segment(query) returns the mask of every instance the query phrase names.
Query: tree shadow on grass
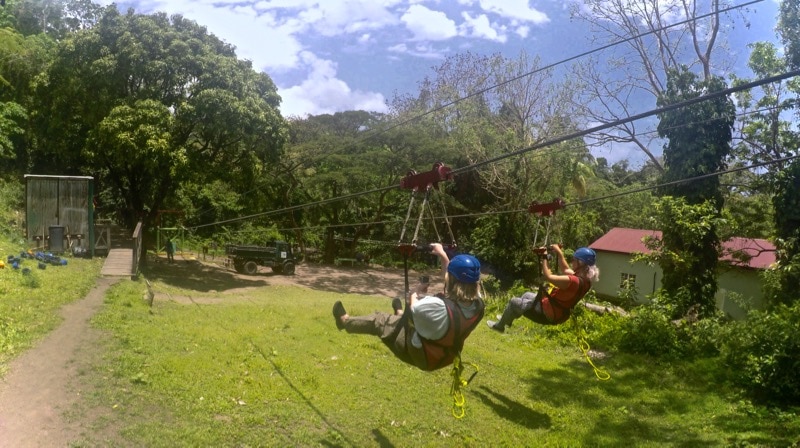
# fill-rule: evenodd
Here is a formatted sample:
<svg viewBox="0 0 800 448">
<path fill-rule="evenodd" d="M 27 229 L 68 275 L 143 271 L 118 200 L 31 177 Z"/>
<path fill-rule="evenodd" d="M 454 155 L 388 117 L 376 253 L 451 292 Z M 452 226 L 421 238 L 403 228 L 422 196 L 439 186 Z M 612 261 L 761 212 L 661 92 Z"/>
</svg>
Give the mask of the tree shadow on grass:
<svg viewBox="0 0 800 448">
<path fill-rule="evenodd" d="M 592 413 L 581 423 L 590 426 L 584 443 L 590 445 L 633 446 L 663 443 L 668 440 L 670 444 L 677 446 L 704 446 L 717 444 L 708 440 L 708 434 L 703 432 L 701 426 L 688 422 L 684 425 L 679 423 L 685 414 L 697 414 L 697 409 L 703 409 L 712 387 L 681 376 L 665 365 L 641 362 L 643 358 L 620 357 L 619 363 L 624 363 L 624 369 L 616 371 L 613 366 L 605 366 L 612 377 L 607 381 L 598 380 L 590 366 L 582 360 L 575 360 L 562 367 L 535 371 L 525 381 L 530 384 L 529 392 L 531 399 L 545 402 L 556 408 L 567 406 L 590 408 Z"/>
<path fill-rule="evenodd" d="M 484 385 L 479 388 L 486 393 L 482 393 L 477 391 L 472 391 L 472 394 L 477 395 L 483 403 L 494 410 L 497 415 L 509 421 L 531 429 L 549 428 L 551 425 L 551 418 L 547 415 L 533 410 L 517 402 L 502 394 L 495 392 Z"/>
<path fill-rule="evenodd" d="M 270 284 L 265 277 L 244 278 L 231 271 L 213 266 L 206 265 L 192 260 L 187 260 L 174 263 L 151 263 L 141 271 L 148 280 L 160 282 L 183 289 L 201 292 L 220 291 L 218 292 L 234 289 L 252 287 L 261 287 Z"/>
<path fill-rule="evenodd" d="M 372 432 L 375 441 L 379 447 L 384 448 L 393 448 L 396 446 L 378 429 L 373 429 Z"/>
</svg>

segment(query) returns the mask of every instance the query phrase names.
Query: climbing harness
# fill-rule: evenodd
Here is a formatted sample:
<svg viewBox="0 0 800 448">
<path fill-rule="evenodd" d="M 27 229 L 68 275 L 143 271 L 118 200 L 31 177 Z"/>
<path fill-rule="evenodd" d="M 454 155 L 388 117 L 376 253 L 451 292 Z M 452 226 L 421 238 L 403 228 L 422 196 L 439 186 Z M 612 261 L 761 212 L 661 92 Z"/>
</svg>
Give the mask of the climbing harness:
<svg viewBox="0 0 800 448">
<path fill-rule="evenodd" d="M 548 203 L 539 203 L 535 201 L 530 204 L 528 208 L 529 213 L 538 215 L 538 219 L 534 236 L 533 251 L 541 257 L 546 257 L 547 253 L 552 221 L 556 211 L 565 207 L 563 199 L 557 198 Z M 586 337 L 585 330 L 581 327 L 577 317 L 573 311 L 574 305 L 570 312 L 573 328 L 575 332 L 579 349 L 586 360 L 593 369 L 597 378 L 604 381 L 610 379 L 610 374 L 603 369 L 596 366 L 589 355 L 590 347 Z M 543 283 L 540 292 L 549 295 L 552 293 L 554 286 L 548 283 Z M 541 248 L 538 244 L 538 236 L 539 230 L 543 225 L 545 229 L 544 242 Z M 558 306 L 557 302 L 551 302 L 551 306 Z M 546 259 L 540 262 L 547 263 Z"/>
<path fill-rule="evenodd" d="M 548 203 L 541 203 L 534 201 L 529 205 L 528 210 L 530 214 L 538 215 L 537 225 L 535 227 L 533 247 L 534 253 L 541 255 L 546 255 L 551 228 L 552 221 L 556 211 L 564 207 L 565 203 L 562 199 L 557 198 Z M 541 248 L 537 245 L 538 241 L 539 230 L 543 224 L 545 228 L 544 243 Z"/>
<path fill-rule="evenodd" d="M 474 369 L 474 371 L 470 377 L 465 380 L 462 376 L 464 369 L 464 363 L 462 362 L 460 352 L 453 361 L 453 367 L 451 374 L 453 380 L 451 388 L 451 393 L 453 400 L 452 414 L 455 418 L 459 419 L 465 416 L 465 398 L 461 389 L 467 386 L 478 373 L 478 366 L 472 363 L 465 363 Z"/>
<path fill-rule="evenodd" d="M 417 250 L 424 249 L 419 244 L 419 234 L 422 221 L 426 211 L 430 214 L 431 223 L 436 237 L 436 241 L 441 243 L 441 237 L 437 228 L 430 202 L 431 193 L 437 192 L 439 182 L 453 179 L 452 170 L 440 162 L 436 162 L 431 171 L 419 173 L 411 169 L 406 176 L 400 180 L 400 188 L 411 190 L 411 197 L 398 244 L 398 249 L 403 256 L 405 277 L 405 295 L 407 296 L 409 291 L 408 270 L 408 258 Z M 409 242 L 405 239 L 407 227 L 411 218 L 415 202 L 421 198 L 421 202 L 414 230 L 413 236 Z M 438 195 L 441 203 L 443 212 L 442 216 L 450 236 L 450 247 L 457 247 L 442 196 Z"/>
<path fill-rule="evenodd" d="M 590 350 L 590 346 L 587 340 L 584 328 L 580 326 L 577 316 L 573 312 L 572 319 L 572 324 L 575 331 L 577 342 L 578 340 L 578 345 L 584 357 L 591 367 L 592 367 L 597 378 L 602 381 L 608 380 L 611 378 L 609 373 L 603 368 L 597 367 L 592 360 L 589 354 Z"/>
<path fill-rule="evenodd" d="M 536 201 L 531 202 L 528 208 L 529 215 L 537 215 L 537 220 L 535 226 L 533 245 L 533 253 L 539 256 L 539 263 L 545 263 L 548 261 L 542 259 L 547 257 L 550 233 L 555 212 L 565 206 L 564 200 L 556 197 L 553 201 L 546 203 L 540 203 Z M 539 246 L 539 231 L 541 227 L 544 227 L 545 232 L 543 244 Z M 552 290 L 553 286 L 542 282 L 540 289 L 544 288 L 548 294 Z M 540 281 L 544 279 L 539 277 Z M 541 273 L 541 265 L 539 270 Z"/>
<path fill-rule="evenodd" d="M 403 244 L 407 225 L 411 215 L 415 200 L 422 196 L 422 201 L 419 215 L 417 219 L 413 237 L 410 243 L 412 245 L 416 245 L 418 241 L 420 227 L 424 215 L 427 210 L 430 213 L 431 219 L 438 241 L 442 241 L 433 218 L 433 213 L 430 203 L 430 197 L 431 193 L 438 190 L 438 183 L 447 180 L 452 180 L 453 176 L 451 169 L 440 162 L 437 162 L 431 171 L 421 173 L 411 170 L 400 182 L 400 188 L 413 190 L 406 217 L 401 234 L 399 244 Z M 446 212 L 444 205 L 443 199 L 439 196 L 443 212 L 443 217 L 448 229 L 451 240 L 451 244 L 455 245 L 455 241 Z"/>
<path fill-rule="evenodd" d="M 400 182 L 400 188 L 411 190 L 411 199 L 398 243 L 398 249 L 403 256 L 405 285 L 405 298 L 409 295 L 408 258 L 417 250 L 426 250 L 429 246 L 420 244 L 419 237 L 422 220 L 426 212 L 430 215 L 430 219 L 437 242 L 441 243 L 442 239 L 430 204 L 432 194 L 438 193 L 438 183 L 453 179 L 452 170 L 440 162 L 436 162 L 431 171 L 421 173 L 411 170 Z M 460 346 L 458 351 L 452 361 L 453 367 L 451 372 L 452 382 L 450 393 L 453 399 L 452 415 L 458 419 L 465 416 L 465 399 L 462 388 L 467 386 L 478 372 L 478 366 L 472 363 L 464 363 L 461 358 Z M 442 208 L 442 216 L 450 238 L 449 248 L 453 249 L 457 247 L 456 241 L 447 215 L 443 197 L 438 195 Z M 406 240 L 406 233 L 416 201 L 421 201 L 413 235 L 410 240 Z M 465 365 L 469 366 L 475 370 L 467 380 L 462 377 Z M 408 310 L 403 315 L 404 319 L 411 314 Z"/>
</svg>

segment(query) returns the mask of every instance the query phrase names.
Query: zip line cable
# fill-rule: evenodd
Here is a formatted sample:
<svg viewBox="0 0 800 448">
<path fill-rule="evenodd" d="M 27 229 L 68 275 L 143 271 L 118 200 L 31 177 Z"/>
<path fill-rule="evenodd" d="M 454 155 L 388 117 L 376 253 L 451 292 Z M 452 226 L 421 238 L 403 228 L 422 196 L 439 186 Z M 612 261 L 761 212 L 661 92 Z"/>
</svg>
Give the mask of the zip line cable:
<svg viewBox="0 0 800 448">
<path fill-rule="evenodd" d="M 614 127 L 620 124 L 624 124 L 692 105 L 708 100 L 771 83 L 779 81 L 800 75 L 800 69 L 735 86 L 712 93 L 676 103 L 624 118 L 616 120 L 580 131 L 567 134 L 551 139 L 514 151 L 461 168 L 452 170 L 454 176 L 501 160 L 512 157 L 544 147 L 556 144 Z"/>
<path fill-rule="evenodd" d="M 697 21 L 716 15 L 753 5 L 765 1 L 763 0 L 752 0 L 752 1 L 724 8 L 718 11 L 708 13 L 645 32 L 617 41 L 593 49 L 547 65 L 533 70 L 479 90 L 467 95 L 448 102 L 423 113 L 414 116 L 368 134 L 356 140 L 354 143 L 360 143 L 412 122 L 456 104 L 468 99 L 542 71 L 547 70 L 566 63 L 613 47 L 620 44 L 626 43 L 639 38 L 678 26 Z M 318 162 L 331 154 L 329 154 L 316 161 Z"/>
<path fill-rule="evenodd" d="M 728 7 L 715 12 L 711 12 L 689 19 L 678 22 L 617 41 L 602 46 L 544 66 L 477 91 L 400 122 L 357 139 L 355 143 L 363 142 L 389 131 L 466 100 L 531 75 L 566 63 L 648 35 L 681 25 L 700 20 L 716 15 L 753 5 L 765 0 L 752 0 L 752 1 Z M 263 216 L 268 216 L 273 213 L 267 212 L 256 214 L 208 224 L 203 224 L 190 227 L 193 229 L 243 220 Z M 593 128 L 588 131 L 592 132 L 608 129 L 615 126 L 629 122 L 630 121 L 618 121 L 612 126 Z M 364 193 L 364 194 L 388 191 L 391 187 L 385 187 Z M 293 211 L 298 207 L 290 207 L 279 211 Z M 329 202 L 318 202 L 311 205 L 322 205 Z M 560 139 L 548 144 L 553 144 L 564 141 Z M 254 188 L 243 194 L 248 194 L 258 188 Z M 567 137 L 571 138 L 586 134 L 581 134 Z M 350 198 L 349 196 L 341 199 Z M 640 118 L 650 116 L 646 115 Z"/>
<path fill-rule="evenodd" d="M 706 174 L 664 183 L 653 186 L 643 187 L 628 191 L 615 193 L 595 198 L 583 200 L 575 201 L 565 204 L 565 206 L 580 205 L 596 201 L 609 199 L 621 196 L 655 189 L 668 186 L 678 185 L 721 175 L 763 167 L 772 164 L 790 161 L 799 158 L 800 155 L 794 155 L 768 161 L 711 173 Z"/>
<path fill-rule="evenodd" d="M 736 5 L 714 12 L 710 12 L 700 16 L 678 22 L 617 41 L 605 45 L 579 54 L 547 65 L 479 90 L 436 107 L 430 110 L 377 131 L 364 137 L 361 141 L 369 139 L 429 115 L 466 100 L 536 73 L 550 69 L 563 64 L 615 46 L 621 44 L 674 27 L 707 18 L 712 16 L 742 8 L 764 1 L 765 0 L 755 0 L 741 4 Z"/>
<path fill-rule="evenodd" d="M 607 195 L 565 203 L 564 207 L 570 206 L 583 205 L 591 203 L 660 188 L 684 183 L 688 183 L 712 177 L 744 171 L 793 160 L 799 158 L 800 155 L 795 155 L 772 160 L 691 177 L 654 185 L 636 188 L 631 190 L 627 190 Z M 335 228 L 352 227 L 383 224 L 398 224 L 403 222 L 402 218 L 395 220 L 386 220 L 374 222 L 344 223 L 329 225 L 319 225 L 277 229 L 280 231 L 290 231 Z M 530 209 L 526 208 L 486 212 L 471 213 L 454 215 L 448 215 L 449 218 L 471 218 L 483 216 L 503 215 L 523 212 L 528 213 Z M 374 243 L 393 245 L 397 243 L 390 242 L 372 241 Z M 426 219 L 442 219 L 442 217 L 423 218 Z"/>
<path fill-rule="evenodd" d="M 327 199 L 288 207 L 282 209 L 259 213 L 246 216 L 216 222 L 207 224 L 203 224 L 189 227 L 195 229 L 205 227 L 250 219 L 257 217 L 274 215 L 308 208 L 315 206 L 336 202 L 367 195 L 386 191 L 398 188 L 396 185 L 393 185 L 366 191 Z"/>
<path fill-rule="evenodd" d="M 670 111 L 741 91 L 751 89 L 762 85 L 780 81 L 800 75 L 800 70 L 793 70 L 784 73 L 738 85 L 712 93 L 676 103 L 621 119 L 616 120 L 580 131 L 575 132 L 551 139 L 520 149 L 457 169 L 451 170 L 454 176 L 475 170 L 478 168 L 529 152 L 577 138 L 585 136 L 598 131 L 608 129 L 618 125 L 631 122 Z M 206 224 L 202 224 L 190 227 L 194 229 L 240 221 L 263 216 L 269 216 L 341 201 L 399 188 L 396 184 L 370 190 L 284 208 Z"/>
</svg>

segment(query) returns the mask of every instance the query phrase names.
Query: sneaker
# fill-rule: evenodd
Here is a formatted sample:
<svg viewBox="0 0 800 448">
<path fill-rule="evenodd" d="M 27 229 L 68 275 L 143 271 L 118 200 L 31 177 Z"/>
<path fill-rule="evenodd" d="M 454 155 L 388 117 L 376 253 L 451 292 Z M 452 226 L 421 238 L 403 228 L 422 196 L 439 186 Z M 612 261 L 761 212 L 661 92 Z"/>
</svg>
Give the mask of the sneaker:
<svg viewBox="0 0 800 448">
<path fill-rule="evenodd" d="M 487 324 L 491 329 L 500 333 L 504 333 L 504 329 L 501 327 L 497 326 L 498 322 L 489 320 L 488 319 Z"/>
<path fill-rule="evenodd" d="M 341 318 L 343 315 L 347 314 L 345 309 L 341 301 L 336 301 L 333 307 L 333 314 L 336 323 L 337 329 L 341 330 L 344 329 L 344 323 Z"/>
<path fill-rule="evenodd" d="M 400 298 L 394 298 L 392 301 L 392 307 L 395 313 L 396 314 L 403 309 L 403 304 Z"/>
<path fill-rule="evenodd" d="M 502 314 L 498 314 L 497 313 L 496 318 L 498 321 L 502 320 Z M 510 323 L 508 323 L 507 326 L 510 327 L 513 325 Z"/>
</svg>

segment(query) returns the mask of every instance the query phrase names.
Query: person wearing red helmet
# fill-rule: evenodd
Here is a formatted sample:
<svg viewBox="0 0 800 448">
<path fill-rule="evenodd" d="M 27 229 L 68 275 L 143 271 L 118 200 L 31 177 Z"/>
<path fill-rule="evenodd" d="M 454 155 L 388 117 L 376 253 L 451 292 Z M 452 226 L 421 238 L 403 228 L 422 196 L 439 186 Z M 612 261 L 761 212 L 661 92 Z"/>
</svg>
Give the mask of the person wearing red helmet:
<svg viewBox="0 0 800 448">
<path fill-rule="evenodd" d="M 423 370 L 432 371 L 451 364 L 462 348 L 465 340 L 482 319 L 485 306 L 480 293 L 480 262 L 473 255 L 459 254 L 450 260 L 441 244 L 431 244 L 431 250 L 440 260 L 444 276 L 445 294 L 427 295 L 428 283 L 420 282 L 409 295 L 407 311 L 390 314 L 378 312 L 365 316 L 349 316 L 340 300 L 334 304 L 333 313 L 338 328 L 354 334 L 371 334 L 380 337 L 398 358 Z"/>
<path fill-rule="evenodd" d="M 541 287 L 537 293 L 527 292 L 520 297 L 512 298 L 506 306 L 498 321 L 487 320 L 488 327 L 499 332 L 504 332 L 506 326 L 510 326 L 515 319 L 524 316 L 537 323 L 548 325 L 556 325 L 564 322 L 569 318 L 573 308 L 584 296 L 591 289 L 592 283 L 599 280 L 599 270 L 596 265 L 596 253 L 591 249 L 584 247 L 575 250 L 571 262 L 567 263 L 566 259 L 559 245 L 552 245 L 549 249 L 557 255 L 559 268 L 562 274 L 554 274 L 545 259 L 541 261 L 543 278 L 550 284 L 551 288 Z"/>
</svg>

